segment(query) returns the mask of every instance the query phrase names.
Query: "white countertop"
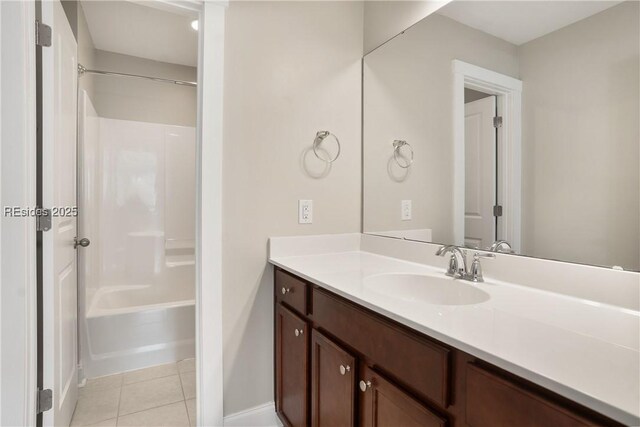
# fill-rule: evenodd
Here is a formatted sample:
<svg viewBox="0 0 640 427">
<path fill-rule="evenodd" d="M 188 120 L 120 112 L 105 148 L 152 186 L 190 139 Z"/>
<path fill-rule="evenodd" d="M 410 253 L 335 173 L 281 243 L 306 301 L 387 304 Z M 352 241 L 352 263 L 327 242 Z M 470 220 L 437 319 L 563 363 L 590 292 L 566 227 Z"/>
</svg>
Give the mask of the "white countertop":
<svg viewBox="0 0 640 427">
<path fill-rule="evenodd" d="M 572 400 L 628 425 L 640 425 L 640 312 L 528 287 L 490 280 L 476 285 L 491 296 L 488 300 L 479 304 L 451 306 L 429 304 L 415 300 L 394 298 L 373 291 L 365 286 L 365 279 L 373 275 L 392 273 L 411 273 L 445 277 L 443 269 L 362 251 L 288 256 L 271 255 L 270 262 L 313 283 L 405 325 L 538 384 Z"/>
</svg>

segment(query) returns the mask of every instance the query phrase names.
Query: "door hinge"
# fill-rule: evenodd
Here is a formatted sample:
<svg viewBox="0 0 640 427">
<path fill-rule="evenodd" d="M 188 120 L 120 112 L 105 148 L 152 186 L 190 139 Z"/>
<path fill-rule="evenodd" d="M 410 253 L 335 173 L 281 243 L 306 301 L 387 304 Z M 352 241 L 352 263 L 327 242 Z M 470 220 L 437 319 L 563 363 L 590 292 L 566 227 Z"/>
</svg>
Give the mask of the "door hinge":
<svg viewBox="0 0 640 427">
<path fill-rule="evenodd" d="M 36 216 L 36 231 L 40 231 L 45 232 L 51 229 L 51 209 L 39 209 Z"/>
<path fill-rule="evenodd" d="M 49 410 L 52 408 L 53 401 L 52 396 L 52 389 L 45 389 L 43 390 L 38 390 L 37 399 L 37 414 L 39 414 Z"/>
<path fill-rule="evenodd" d="M 50 47 L 52 43 L 52 31 L 51 27 L 37 20 L 36 19 L 35 26 L 35 37 L 36 45 L 46 47 Z"/>
<path fill-rule="evenodd" d="M 502 127 L 503 123 L 503 117 L 501 116 L 495 116 L 493 119 L 493 124 L 494 128 L 498 128 Z"/>
<path fill-rule="evenodd" d="M 501 205 L 495 205 L 493 208 L 493 216 L 496 217 L 501 217 L 503 208 Z"/>
</svg>

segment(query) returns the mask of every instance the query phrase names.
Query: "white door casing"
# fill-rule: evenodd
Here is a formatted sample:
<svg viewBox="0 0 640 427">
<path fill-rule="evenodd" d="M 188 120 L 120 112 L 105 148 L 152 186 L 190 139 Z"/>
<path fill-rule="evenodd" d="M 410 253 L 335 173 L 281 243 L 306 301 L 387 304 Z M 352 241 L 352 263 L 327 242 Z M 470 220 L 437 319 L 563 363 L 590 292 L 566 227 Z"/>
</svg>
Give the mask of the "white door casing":
<svg viewBox="0 0 640 427">
<path fill-rule="evenodd" d="M 43 48 L 42 60 L 43 144 L 42 152 L 43 206 L 53 210 L 52 228 L 43 234 L 43 352 L 43 386 L 53 391 L 53 408 L 44 413 L 43 424 L 49 426 L 69 425 L 77 400 L 77 261 L 74 245 L 78 223 L 72 212 L 55 212 L 56 208 L 74 207 L 77 201 L 76 168 L 77 80 L 77 44 L 59 0 L 42 2 L 42 22 L 52 27 L 52 46 Z"/>
<path fill-rule="evenodd" d="M 3 215 L 0 220 L 1 249 L 0 254 L 0 426 L 31 426 L 36 424 L 37 334 L 36 226 L 34 217 L 12 217 Z M 0 2 L 0 58 L 0 141 L 0 197 L 2 207 L 32 207 L 36 205 L 36 66 L 34 21 L 35 17 L 35 1 L 11 2 Z"/>
<path fill-rule="evenodd" d="M 497 198 L 501 205 L 503 215 L 498 219 L 497 232 L 498 238 L 508 240 L 515 252 L 520 252 L 521 244 L 521 101 L 523 82 L 514 78 L 455 59 L 452 61 L 453 83 L 453 148 L 454 170 L 453 197 L 454 237 L 455 245 L 464 246 L 465 208 L 465 120 L 464 89 L 467 88 L 497 96 L 497 114 L 503 118 L 503 124 L 497 131 L 498 155 L 497 173 L 500 178 L 497 190 Z"/>
<path fill-rule="evenodd" d="M 496 134 L 493 124 L 496 108 L 496 99 L 493 95 L 465 104 L 465 219 L 464 240 L 465 246 L 484 249 L 490 246 L 495 240 L 495 218 L 492 210 L 496 200 L 496 166 L 495 162 Z"/>
</svg>

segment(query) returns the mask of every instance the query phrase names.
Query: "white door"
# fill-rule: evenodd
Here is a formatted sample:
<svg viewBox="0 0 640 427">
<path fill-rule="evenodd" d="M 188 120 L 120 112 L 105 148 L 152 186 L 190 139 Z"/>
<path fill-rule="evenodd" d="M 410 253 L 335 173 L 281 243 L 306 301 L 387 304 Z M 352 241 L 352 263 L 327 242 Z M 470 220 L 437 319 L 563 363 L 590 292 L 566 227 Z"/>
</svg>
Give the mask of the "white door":
<svg viewBox="0 0 640 427">
<path fill-rule="evenodd" d="M 44 426 L 68 426 L 77 402 L 77 265 L 75 243 L 77 223 L 73 212 L 63 210 L 54 213 L 51 229 L 43 234 L 43 386 L 53 391 L 53 408 L 44 413 Z M 42 48 L 43 149 L 42 154 L 43 206 L 52 209 L 76 206 L 76 138 L 77 104 L 77 44 L 59 0 L 42 2 L 42 22 L 52 27 L 52 46 Z"/>
<path fill-rule="evenodd" d="M 465 245 L 469 247 L 482 248 L 488 248 L 495 240 L 495 218 L 492 210 L 496 200 L 495 194 L 496 190 L 496 136 L 493 124 L 496 108 L 494 95 L 465 104 Z"/>
</svg>

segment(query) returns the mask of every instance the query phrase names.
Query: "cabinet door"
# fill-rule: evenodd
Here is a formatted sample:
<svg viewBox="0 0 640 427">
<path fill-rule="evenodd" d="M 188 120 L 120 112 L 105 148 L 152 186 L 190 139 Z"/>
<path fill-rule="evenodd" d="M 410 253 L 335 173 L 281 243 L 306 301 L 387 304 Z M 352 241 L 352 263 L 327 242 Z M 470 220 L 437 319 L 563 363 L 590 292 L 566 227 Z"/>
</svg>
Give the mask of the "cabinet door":
<svg viewBox="0 0 640 427">
<path fill-rule="evenodd" d="M 361 370 L 359 386 L 361 392 L 360 415 L 362 427 L 444 427 L 447 421 L 431 411 L 425 406 L 392 383 L 365 365 Z"/>
<path fill-rule="evenodd" d="M 312 372 L 311 376 L 312 388 L 311 398 L 312 402 L 312 426 L 317 427 L 323 426 L 328 427 L 350 427 L 354 425 L 355 411 L 355 358 L 343 349 L 315 329 L 312 332 L 311 346 L 312 360 Z"/>
<path fill-rule="evenodd" d="M 291 311 L 277 303 L 276 308 L 276 409 L 285 422 L 294 427 L 308 425 L 308 328 L 306 322 Z"/>
<path fill-rule="evenodd" d="M 533 427 L 542 426 L 566 427 L 576 426 L 613 425 L 596 419 L 589 419 L 547 398 L 525 388 L 495 373 L 469 363 L 466 374 L 467 382 L 467 403 L 466 412 L 468 425 L 476 427 L 507 426 Z"/>
</svg>

